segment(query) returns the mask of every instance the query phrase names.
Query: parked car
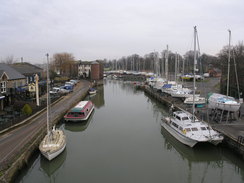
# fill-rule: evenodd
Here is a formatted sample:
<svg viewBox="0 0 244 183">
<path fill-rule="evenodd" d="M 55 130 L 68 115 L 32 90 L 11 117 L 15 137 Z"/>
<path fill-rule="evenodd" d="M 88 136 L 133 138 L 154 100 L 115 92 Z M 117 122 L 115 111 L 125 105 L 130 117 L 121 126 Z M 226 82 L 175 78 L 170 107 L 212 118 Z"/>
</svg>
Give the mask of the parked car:
<svg viewBox="0 0 244 183">
<path fill-rule="evenodd" d="M 73 92 L 73 85 L 64 85 L 66 86 L 62 86 L 59 88 L 64 89 L 70 91 L 68 92 Z"/>
<path fill-rule="evenodd" d="M 210 74 L 209 73 L 205 73 L 202 75 L 206 78 L 210 77 Z"/>
<path fill-rule="evenodd" d="M 70 86 L 74 86 L 74 83 L 72 82 L 65 82 L 65 86 L 72 85 Z"/>
<path fill-rule="evenodd" d="M 62 87 L 60 87 L 60 93 L 65 94 L 72 92 L 71 91 Z"/>
<path fill-rule="evenodd" d="M 204 77 L 201 75 L 195 75 L 196 80 L 204 80 Z"/>
<path fill-rule="evenodd" d="M 56 87 L 53 87 L 53 88 L 49 93 L 53 95 L 61 93 L 60 92 L 60 88 Z"/>
<path fill-rule="evenodd" d="M 70 82 L 74 83 L 76 85 L 78 82 L 78 80 L 70 80 Z"/>
</svg>

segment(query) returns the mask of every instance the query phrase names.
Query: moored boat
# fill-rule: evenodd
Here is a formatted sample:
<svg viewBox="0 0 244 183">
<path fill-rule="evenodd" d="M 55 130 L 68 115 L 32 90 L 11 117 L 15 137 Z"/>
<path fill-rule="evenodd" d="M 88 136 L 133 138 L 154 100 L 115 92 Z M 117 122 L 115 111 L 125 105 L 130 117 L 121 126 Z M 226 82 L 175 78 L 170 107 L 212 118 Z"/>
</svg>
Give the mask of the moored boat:
<svg viewBox="0 0 244 183">
<path fill-rule="evenodd" d="M 229 95 L 230 74 L 230 70 L 231 48 L 231 32 L 229 29 L 229 36 L 228 55 L 228 60 L 227 79 L 227 86 L 226 91 L 227 89 L 226 95 L 215 93 L 210 93 L 208 99 L 208 108 L 212 109 L 216 109 L 231 112 L 235 112 L 239 110 L 241 105 L 240 94 L 239 87 L 239 83 L 237 75 L 237 70 L 236 66 L 235 59 L 234 60 L 235 70 L 237 86 L 237 90 L 239 97 L 239 101 L 235 100 L 235 98 L 230 96 Z"/>
<path fill-rule="evenodd" d="M 69 111 L 68 112 L 64 117 L 65 121 L 83 121 L 88 119 L 94 109 L 94 106 L 92 102 L 90 101 L 82 101 L 80 102 L 74 107 Z"/>
<path fill-rule="evenodd" d="M 183 111 L 175 111 L 171 117 L 164 117 L 162 120 L 161 126 L 164 128 L 173 136 L 179 141 L 186 145 L 190 146 L 191 147 L 195 146 L 197 143 L 202 142 L 208 142 L 213 144 L 216 145 L 222 142 L 223 138 L 219 133 L 211 128 L 206 122 L 198 120 L 195 115 L 195 100 L 193 100 L 192 111 L 193 111 L 191 115 L 189 112 Z M 197 31 L 195 26 L 194 29 L 194 66 L 193 71 L 194 69 L 193 88 L 193 99 L 195 99 L 195 89 L 196 91 L 195 83 L 196 81 L 195 74 L 197 62 L 196 57 L 196 43 Z"/>
<path fill-rule="evenodd" d="M 208 99 L 208 108 L 213 109 L 218 109 L 228 111 L 235 112 L 239 110 L 240 108 L 240 102 L 238 102 L 232 97 L 216 93 L 211 93 Z"/>
<path fill-rule="evenodd" d="M 90 95 L 96 94 L 97 90 L 93 88 L 90 88 L 88 92 L 89 92 Z"/>
<path fill-rule="evenodd" d="M 55 129 L 55 125 L 51 131 L 50 131 L 49 127 L 50 115 L 51 108 L 50 110 L 50 94 L 49 85 L 50 81 L 49 76 L 49 64 L 48 53 L 47 55 L 47 133 L 44 138 L 41 142 L 39 146 L 39 149 L 42 155 L 49 160 L 49 161 L 53 159 L 63 152 L 66 146 L 66 137 L 63 131 L 58 129 Z"/>
<path fill-rule="evenodd" d="M 178 111 L 174 112 L 172 117 L 164 117 L 162 120 L 161 126 L 165 129 L 180 142 L 190 147 L 194 147 L 197 143 L 202 142 L 208 142 L 213 144 L 216 145 L 222 142 L 223 138 L 219 133 L 211 128 L 206 122 L 200 121 L 199 121 L 195 116 L 193 120 L 193 116 L 190 113 L 182 111 Z"/>
<path fill-rule="evenodd" d="M 200 97 L 195 95 L 195 96 L 193 99 L 193 96 L 187 97 L 184 101 L 185 104 L 193 104 L 193 102 L 197 105 L 201 104 L 205 104 L 206 103 L 206 99 L 204 97 Z M 194 101 L 192 100 L 194 99 Z"/>
<path fill-rule="evenodd" d="M 51 132 L 45 136 L 41 143 L 40 142 L 39 148 L 43 156 L 49 160 L 49 161 L 53 159 L 59 155 L 59 154 L 63 152 L 66 146 L 66 137 L 63 131 L 58 129 L 53 128 Z"/>
</svg>

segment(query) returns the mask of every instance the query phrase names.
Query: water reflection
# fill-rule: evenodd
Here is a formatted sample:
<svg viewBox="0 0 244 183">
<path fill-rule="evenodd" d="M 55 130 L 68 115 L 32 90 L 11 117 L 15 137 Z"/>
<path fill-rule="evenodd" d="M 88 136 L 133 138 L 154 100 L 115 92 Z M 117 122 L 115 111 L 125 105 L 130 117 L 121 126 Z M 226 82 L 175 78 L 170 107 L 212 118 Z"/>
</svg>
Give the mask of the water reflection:
<svg viewBox="0 0 244 183">
<path fill-rule="evenodd" d="M 90 95 L 86 97 L 86 100 L 90 100 L 94 103 L 95 107 L 99 109 L 100 108 L 104 106 L 105 105 L 104 94 L 104 86 L 99 86 L 95 89 L 97 89 L 97 93 L 94 95 Z"/>
<path fill-rule="evenodd" d="M 167 131 L 163 128 L 161 128 L 161 133 L 164 137 L 165 138 L 164 145 L 165 149 L 170 150 L 168 151 L 173 151 L 174 149 L 181 155 L 182 159 L 186 159 L 190 162 L 209 162 L 214 161 L 214 162 L 222 160 L 221 159 L 221 152 L 220 148 L 214 146 L 214 145 L 206 143 L 203 143 L 197 144 L 195 148 L 190 148 L 177 140 Z"/>
<path fill-rule="evenodd" d="M 67 154 L 67 149 L 65 149 L 61 154 L 51 161 L 49 161 L 45 158 L 42 156 L 41 155 L 40 162 L 40 166 L 41 168 L 45 173 L 48 177 L 53 178 L 51 177 L 55 176 L 54 174 L 63 164 L 66 158 Z"/>
<path fill-rule="evenodd" d="M 90 116 L 86 121 L 74 122 L 65 122 L 65 130 L 68 130 L 74 132 L 80 132 L 86 130 L 89 124 L 92 120 L 93 116 L 95 112 L 95 110 L 93 110 Z"/>
</svg>

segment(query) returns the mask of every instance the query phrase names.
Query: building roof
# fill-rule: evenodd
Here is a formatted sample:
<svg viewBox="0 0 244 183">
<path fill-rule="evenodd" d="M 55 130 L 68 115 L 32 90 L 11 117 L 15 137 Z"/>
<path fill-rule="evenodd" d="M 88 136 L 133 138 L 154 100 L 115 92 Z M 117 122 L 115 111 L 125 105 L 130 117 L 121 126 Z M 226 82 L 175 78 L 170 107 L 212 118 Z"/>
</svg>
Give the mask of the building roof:
<svg viewBox="0 0 244 183">
<path fill-rule="evenodd" d="M 22 62 L 20 63 L 15 63 L 12 65 L 10 66 L 12 67 L 16 70 L 22 74 L 34 74 L 39 73 L 43 71 L 43 69 L 39 67 L 26 62 Z"/>
<path fill-rule="evenodd" d="M 25 77 L 25 76 L 21 74 L 21 73 L 15 70 L 15 69 L 8 65 L 3 63 L 0 63 L 0 77 L 2 77 L 3 73 L 7 73 L 6 74 L 9 80 L 20 79 L 24 79 Z"/>
<path fill-rule="evenodd" d="M 79 61 L 78 63 L 81 65 L 91 65 L 92 63 L 92 61 Z"/>
</svg>

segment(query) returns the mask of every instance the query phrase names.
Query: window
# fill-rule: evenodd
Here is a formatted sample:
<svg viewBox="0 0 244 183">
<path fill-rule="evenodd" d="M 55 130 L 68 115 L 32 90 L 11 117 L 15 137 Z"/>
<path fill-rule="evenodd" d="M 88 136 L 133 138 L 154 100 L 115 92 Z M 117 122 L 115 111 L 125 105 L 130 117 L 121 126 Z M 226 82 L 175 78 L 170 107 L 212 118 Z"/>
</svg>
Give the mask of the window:
<svg viewBox="0 0 244 183">
<path fill-rule="evenodd" d="M 1 87 L 1 93 L 6 93 L 6 81 L 3 81 L 0 83 Z"/>
<path fill-rule="evenodd" d="M 179 120 L 180 120 L 182 119 L 178 116 L 175 117 Z"/>
<path fill-rule="evenodd" d="M 172 122 L 172 125 L 176 127 L 177 129 L 178 127 L 178 125 L 176 123 Z"/>
<path fill-rule="evenodd" d="M 184 117 L 182 118 L 183 122 L 184 120 L 188 120 L 190 118 L 186 117 Z"/>
<path fill-rule="evenodd" d="M 201 130 L 206 130 L 206 128 L 205 127 L 201 127 Z"/>
<path fill-rule="evenodd" d="M 192 131 L 198 131 L 198 129 L 196 128 L 191 128 Z"/>
<path fill-rule="evenodd" d="M 189 132 L 192 130 L 189 128 L 185 128 L 186 131 Z"/>
</svg>

